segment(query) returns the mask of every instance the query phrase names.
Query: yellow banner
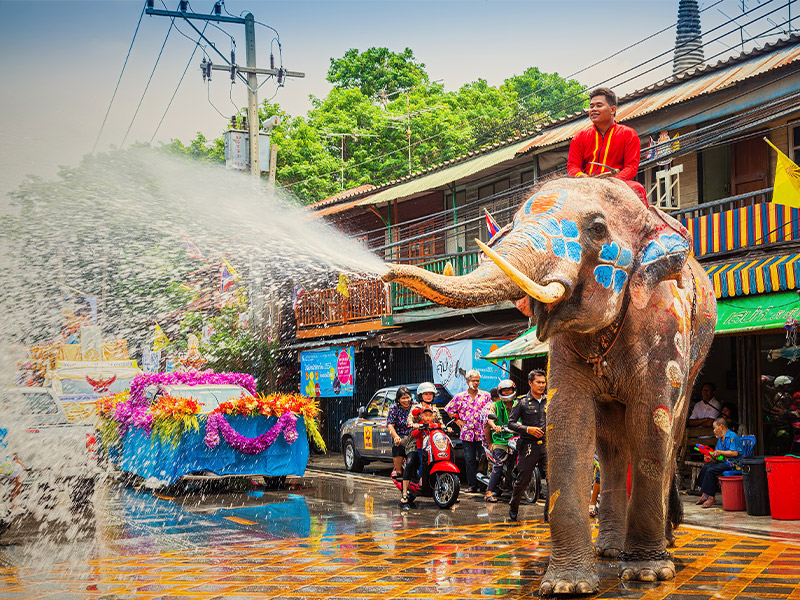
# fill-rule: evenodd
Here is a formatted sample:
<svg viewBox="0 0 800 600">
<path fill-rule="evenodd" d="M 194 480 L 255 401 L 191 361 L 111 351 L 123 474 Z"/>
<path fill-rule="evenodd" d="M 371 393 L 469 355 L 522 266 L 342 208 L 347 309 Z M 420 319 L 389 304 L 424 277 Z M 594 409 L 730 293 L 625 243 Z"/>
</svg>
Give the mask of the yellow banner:
<svg viewBox="0 0 800 600">
<path fill-rule="evenodd" d="M 160 350 L 167 346 L 170 342 L 163 330 L 161 329 L 160 325 L 156 323 L 155 330 L 155 336 L 152 349 L 155 353 Z"/>
</svg>

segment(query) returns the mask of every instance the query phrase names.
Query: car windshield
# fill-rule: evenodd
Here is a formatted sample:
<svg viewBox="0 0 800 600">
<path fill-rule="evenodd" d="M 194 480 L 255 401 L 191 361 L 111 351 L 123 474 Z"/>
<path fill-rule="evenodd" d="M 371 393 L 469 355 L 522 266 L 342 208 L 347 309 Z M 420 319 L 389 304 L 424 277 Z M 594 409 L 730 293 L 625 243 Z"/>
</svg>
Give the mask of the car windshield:
<svg viewBox="0 0 800 600">
<path fill-rule="evenodd" d="M 225 402 L 238 397 L 243 393 L 250 395 L 247 391 L 242 388 L 203 386 L 196 386 L 187 388 L 172 388 L 167 391 L 174 397 L 183 398 L 195 398 L 202 406 L 201 412 L 206 413 L 210 412 L 219 407 L 220 403 Z"/>
<path fill-rule="evenodd" d="M 18 414 L 42 415 L 51 414 L 58 414 L 58 408 L 53 397 L 48 393 L 21 393 L 19 394 L 9 394 L 3 398 L 4 402 L 8 404 L 10 410 Z"/>
<path fill-rule="evenodd" d="M 79 394 L 114 394 L 129 389 L 133 378 L 115 378 L 112 382 L 108 382 L 112 377 L 104 377 L 91 383 L 85 379 L 61 379 L 62 393 L 66 395 Z"/>
</svg>

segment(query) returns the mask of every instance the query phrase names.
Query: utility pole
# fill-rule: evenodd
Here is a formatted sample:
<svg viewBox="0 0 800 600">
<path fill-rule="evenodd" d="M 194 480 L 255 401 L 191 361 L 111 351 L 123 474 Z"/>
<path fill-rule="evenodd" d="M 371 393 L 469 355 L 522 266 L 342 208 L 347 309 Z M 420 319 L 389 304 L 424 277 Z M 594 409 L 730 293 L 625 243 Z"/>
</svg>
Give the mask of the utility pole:
<svg viewBox="0 0 800 600">
<path fill-rule="evenodd" d="M 179 11 L 171 11 L 154 8 L 154 0 L 147 0 L 145 13 L 152 16 L 164 16 L 172 18 L 183 19 L 208 45 L 221 59 L 224 64 L 213 64 L 204 58 L 201 64 L 204 79 L 211 76 L 211 70 L 225 71 L 231 74 L 232 82 L 237 77 L 246 84 L 248 91 L 248 125 L 250 172 L 253 177 L 260 178 L 259 151 L 259 127 L 257 92 L 258 84 L 257 75 L 274 75 L 281 86 L 287 77 L 305 78 L 305 73 L 288 71 L 283 68 L 258 69 L 256 65 L 255 23 L 253 15 L 248 12 L 244 18 L 222 15 L 220 2 L 215 3 L 213 14 L 202 14 L 187 12 L 188 2 L 181 2 Z M 193 20 L 211 21 L 244 25 L 246 45 L 246 67 L 241 67 L 235 64 L 235 58 L 232 53 L 230 62 L 192 22 Z M 242 72 L 248 75 L 246 79 L 242 76 Z"/>
<path fill-rule="evenodd" d="M 357 141 L 358 137 L 377 137 L 379 136 L 376 134 L 346 133 L 335 133 L 327 132 L 324 134 L 328 137 L 340 137 L 340 157 L 341 163 L 340 188 L 344 191 L 344 141 L 346 137 L 350 137 L 355 141 Z"/>
</svg>

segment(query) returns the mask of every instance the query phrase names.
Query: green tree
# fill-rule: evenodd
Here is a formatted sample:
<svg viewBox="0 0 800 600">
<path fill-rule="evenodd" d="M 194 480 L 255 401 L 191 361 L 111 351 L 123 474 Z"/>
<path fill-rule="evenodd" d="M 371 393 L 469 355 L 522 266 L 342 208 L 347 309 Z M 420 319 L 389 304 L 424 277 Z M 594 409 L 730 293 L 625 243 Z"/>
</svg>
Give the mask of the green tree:
<svg viewBox="0 0 800 600">
<path fill-rule="evenodd" d="M 429 82 L 424 63 L 417 62 L 411 49 L 407 48 L 401 53 L 393 52 L 384 47 L 372 47 L 362 52 L 351 48 L 339 59 L 331 58 L 327 79 L 331 83 L 338 87 L 346 89 L 357 89 L 368 98 L 376 98 L 381 91 L 389 95 L 399 90 Z"/>
<path fill-rule="evenodd" d="M 575 80 L 565 80 L 556 73 L 546 73 L 541 71 L 536 67 L 530 67 L 520 75 L 506 79 L 501 88 L 506 88 L 516 93 L 517 99 L 525 114 L 529 115 L 544 114 L 546 118 L 554 119 L 580 111 L 588 106 L 588 100 L 583 86 Z"/>
</svg>

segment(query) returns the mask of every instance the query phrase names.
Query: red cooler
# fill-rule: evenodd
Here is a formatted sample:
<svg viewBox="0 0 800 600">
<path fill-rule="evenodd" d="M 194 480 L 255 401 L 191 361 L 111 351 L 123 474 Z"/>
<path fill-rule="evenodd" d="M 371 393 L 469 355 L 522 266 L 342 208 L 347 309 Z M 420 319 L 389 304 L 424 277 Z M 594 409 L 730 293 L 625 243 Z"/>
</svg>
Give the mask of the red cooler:
<svg viewBox="0 0 800 600">
<path fill-rule="evenodd" d="M 769 497 L 772 518 L 783 520 L 800 520 L 800 459 L 789 457 L 765 457 L 768 481 Z"/>
<path fill-rule="evenodd" d="M 722 506 L 724 511 L 742 511 L 746 510 L 746 501 L 743 486 L 743 477 L 740 475 L 722 476 L 718 478 L 722 489 Z"/>
</svg>

